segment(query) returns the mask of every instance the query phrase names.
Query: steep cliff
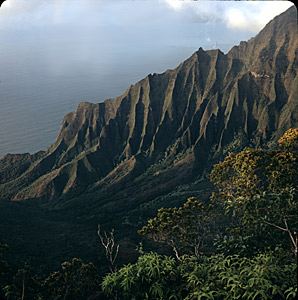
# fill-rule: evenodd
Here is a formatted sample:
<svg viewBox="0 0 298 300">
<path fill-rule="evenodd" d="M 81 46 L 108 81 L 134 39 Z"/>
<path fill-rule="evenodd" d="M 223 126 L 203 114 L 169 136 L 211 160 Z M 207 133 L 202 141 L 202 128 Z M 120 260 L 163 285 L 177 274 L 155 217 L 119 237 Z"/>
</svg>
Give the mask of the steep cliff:
<svg viewBox="0 0 298 300">
<path fill-rule="evenodd" d="M 150 184 L 141 188 L 142 180 L 137 181 L 141 192 L 150 190 L 153 195 L 156 188 L 161 192 L 203 173 L 208 166 L 231 150 L 239 150 L 247 145 L 257 147 L 261 145 L 270 147 L 288 128 L 298 126 L 298 58 L 297 12 L 294 6 L 274 19 L 255 37 L 234 47 L 226 55 L 219 50 L 211 50 L 205 51 L 201 48 L 176 68 L 161 74 L 150 75 L 129 88 L 120 97 L 95 104 L 85 102 L 80 104 L 75 112 L 71 112 L 65 116 L 56 142 L 45 152 L 34 155 L 8 155 L 0 160 L 0 198 L 12 200 L 38 199 L 45 205 L 85 193 L 106 192 L 123 188 L 123 184 L 145 177 Z"/>
</svg>

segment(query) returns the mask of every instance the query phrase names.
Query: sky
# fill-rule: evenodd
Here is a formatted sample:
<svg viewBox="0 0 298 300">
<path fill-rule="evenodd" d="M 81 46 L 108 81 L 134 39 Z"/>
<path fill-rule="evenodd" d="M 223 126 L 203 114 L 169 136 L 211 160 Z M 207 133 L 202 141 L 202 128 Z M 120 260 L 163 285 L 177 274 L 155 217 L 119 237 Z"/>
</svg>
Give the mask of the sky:
<svg viewBox="0 0 298 300">
<path fill-rule="evenodd" d="M 197 23 L 216 22 L 224 22 L 230 27 L 236 30 L 247 30 L 254 31 L 259 30 L 270 20 L 276 15 L 288 8 L 292 3 L 288 1 L 242 1 L 240 9 L 238 1 L 208 1 L 152 0 L 73 0 L 6 0 L 2 5 L 0 13 L 0 20 L 1 28 L 6 27 L 14 28 L 35 27 L 58 26 L 64 24 L 73 26 L 76 24 L 85 28 L 90 27 L 117 24 L 144 24 L 148 22 L 157 21 L 164 23 L 169 21 L 180 22 L 193 22 Z M 84 20 L 83 24 L 77 20 Z"/>
<path fill-rule="evenodd" d="M 146 65 L 159 66 L 155 70 L 144 68 L 144 76 L 151 72 L 162 72 L 166 67 L 173 68 L 188 57 L 201 46 L 204 50 L 218 48 L 226 53 L 233 46 L 256 35 L 271 19 L 293 5 L 291 1 L 202 1 L 158 0 L 6 0 L 0 9 L 0 42 L 2 46 L 2 51 L 11 51 L 4 47 L 8 42 L 10 48 L 15 42 L 15 48 L 32 48 L 29 44 L 44 53 L 48 70 L 58 76 L 72 69 L 75 73 L 77 68 L 83 69 L 83 64 L 92 66 L 92 62 L 100 63 L 102 72 L 110 73 L 116 64 L 125 68 L 124 61 L 128 64 L 134 62 L 144 65 L 146 60 L 151 62 Z M 64 57 L 63 61 L 56 58 Z"/>
<path fill-rule="evenodd" d="M 164 54 L 160 51 L 161 58 L 158 58 L 158 49 L 164 47 L 176 47 L 191 48 L 189 54 L 200 47 L 204 49 L 220 48 L 225 53 L 234 45 L 253 36 L 258 32 L 274 17 L 293 5 L 291 1 L 202 1 L 158 0 L 5 0 L 0 9 L 0 42 L 14 41 L 22 46 L 24 42 L 34 41 L 45 48 L 50 44 L 52 48 L 51 54 L 47 54 L 47 59 L 53 61 L 53 69 L 59 70 L 70 67 L 74 62 L 83 63 L 89 61 L 96 46 L 97 59 L 105 62 L 107 68 L 110 61 L 120 62 L 124 58 L 118 55 L 121 46 L 121 52 L 129 54 L 126 59 L 144 59 L 150 55 L 160 60 L 164 58 Z M 55 64 L 57 54 L 66 56 L 65 66 Z M 54 42 L 58 46 L 54 50 Z M 71 57 L 67 57 L 71 53 Z"/>
<path fill-rule="evenodd" d="M 6 0 L 2 5 L 0 12 L 0 26 L 1 30 L 13 30 L 18 29 L 22 30 L 47 29 L 52 28 L 58 29 L 71 27 L 74 32 L 79 31 L 85 31 L 90 33 L 95 33 L 104 35 L 108 27 L 112 30 L 116 28 L 128 26 L 132 30 L 131 35 L 142 32 L 140 30 L 146 30 L 146 26 L 154 24 L 160 27 L 161 31 L 154 34 L 162 34 L 165 28 L 170 25 L 182 23 L 213 24 L 224 24 L 228 27 L 237 31 L 246 31 L 254 33 L 258 31 L 275 16 L 279 14 L 293 4 L 291 1 L 239 1 L 205 1 L 157 0 L 25 0 Z M 108 35 L 103 37 L 108 39 Z"/>
</svg>

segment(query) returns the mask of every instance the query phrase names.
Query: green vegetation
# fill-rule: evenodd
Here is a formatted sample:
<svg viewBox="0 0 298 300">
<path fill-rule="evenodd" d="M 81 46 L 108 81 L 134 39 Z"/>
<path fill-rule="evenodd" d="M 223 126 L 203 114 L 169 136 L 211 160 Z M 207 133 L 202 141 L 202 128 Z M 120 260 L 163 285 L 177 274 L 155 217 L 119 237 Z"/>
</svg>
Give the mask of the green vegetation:
<svg viewBox="0 0 298 300">
<path fill-rule="evenodd" d="M 2 243 L 0 243 L 0 288 L 3 287 L 4 287 L 9 283 L 11 274 L 10 273 L 10 268 L 7 262 L 3 259 L 3 255 L 7 249 L 7 245 Z M 1 296 L 1 291 L 0 294 Z"/>
<path fill-rule="evenodd" d="M 55 143 L 44 152 L 33 154 L 8 154 L 0 160 L 0 237 L 11 247 L 7 253 L 8 261 L 15 263 L 14 271 L 24 265 L 25 260 L 44 275 L 59 268 L 60 264 L 75 257 L 101 265 L 105 258 L 99 260 L 98 238 L 95 234 L 98 222 L 105 228 L 113 227 L 119 241 L 128 240 L 133 250 L 143 238 L 144 246 L 150 250 L 167 247 L 147 240 L 137 234 L 147 221 L 154 218 L 159 208 L 183 207 L 185 199 L 194 197 L 206 206 L 213 187 L 205 176 L 213 165 L 224 158 L 228 151 L 239 152 L 246 146 L 272 149 L 286 128 L 297 127 L 297 29 L 297 10 L 293 7 L 271 22 L 255 37 L 234 47 L 226 55 L 218 50 L 205 50 L 201 48 L 176 68 L 160 74 L 150 75 L 127 89 L 123 95 L 97 104 L 84 102 L 79 105 L 76 111 L 66 115 Z M 266 150 L 247 150 L 241 157 L 254 156 L 255 164 L 274 158 L 272 168 L 254 173 L 249 186 L 258 191 L 255 197 L 288 197 L 295 197 L 295 191 L 289 187 L 288 192 L 274 189 L 274 176 L 278 176 L 275 181 L 287 186 L 291 170 L 292 158 L 283 155 L 284 151 L 270 152 L 270 158 Z M 269 245 L 274 241 L 267 236 L 264 243 L 263 234 L 258 228 L 259 240 L 252 226 L 238 226 L 235 217 L 228 226 L 234 231 L 239 227 L 246 234 L 236 236 L 215 227 L 212 223 L 206 226 L 208 234 L 204 238 L 205 247 L 199 247 L 199 252 L 212 253 L 213 242 L 224 247 L 241 239 L 246 249 L 259 248 L 261 243 Z M 284 237 L 282 243 L 287 243 L 290 233 L 268 224 L 274 224 L 286 230 L 286 223 L 270 219 L 266 225 L 272 233 Z M 179 255 L 195 253 L 188 237 L 184 235 L 181 247 Z M 119 253 L 119 265 L 130 262 L 128 256 L 136 253 Z M 287 217 L 287 225 L 293 237 L 295 227 Z M 216 209 L 226 209 L 222 199 L 215 203 Z M 245 187 L 245 183 L 238 181 L 239 188 Z M 229 248 L 228 253 L 235 251 Z"/>
<path fill-rule="evenodd" d="M 79 259 L 75 258 L 70 262 L 64 262 L 61 266 L 61 270 L 51 273 L 48 277 L 44 278 L 38 275 L 32 267 L 26 264 L 23 268 L 18 270 L 10 283 L 3 287 L 2 291 L 4 299 L 11 300 L 27 299 L 33 300 L 74 299 L 78 299 L 82 300 L 91 299 L 101 299 L 100 282 L 97 268 L 91 263 L 85 264 Z"/>
<path fill-rule="evenodd" d="M 34 154 L 10 154 L 0 159 L 0 238 L 10 247 L 0 244 L 0 297 L 11 300 L 76 299 L 220 299 L 293 299 L 297 297 L 298 167 L 298 129 L 288 130 L 277 144 L 277 140 L 284 132 L 285 128 L 297 127 L 297 10 L 293 7 L 267 25 L 256 37 L 233 48 L 227 55 L 218 50 L 199 50 L 175 69 L 149 76 L 128 88 L 122 96 L 97 104 L 81 103 L 75 112 L 66 115 L 56 142 L 45 151 Z M 115 230 L 95 234 L 99 223 L 105 228 L 112 226 Z M 141 248 L 139 254 L 134 250 L 141 240 L 148 253 Z M 205 177 L 215 162 L 209 180 Z"/>
<path fill-rule="evenodd" d="M 214 166 L 209 179 L 219 188 L 210 198 L 216 206 L 208 205 L 190 197 L 182 208 L 160 208 L 157 216 L 149 221 L 139 232 L 155 241 L 168 244 L 174 249 L 177 260 L 151 252 L 140 256 L 136 263 L 124 266 L 118 271 L 105 277 L 102 284 L 103 290 L 111 299 L 295 299 L 297 292 L 297 238 L 298 223 L 297 218 L 298 198 L 297 191 L 298 129 L 290 129 L 279 141 L 280 149 L 270 151 L 246 149 L 237 154 L 230 153 L 224 161 Z M 222 218 L 229 227 L 227 231 L 221 230 L 223 236 L 217 235 L 216 248 L 209 248 L 209 252 L 199 256 L 199 246 L 205 238 L 214 238 L 215 223 L 211 226 L 212 221 L 221 211 L 228 215 L 226 219 Z M 193 247 L 196 255 L 178 255 Z M 236 250 L 238 254 L 228 254 Z"/>
<path fill-rule="evenodd" d="M 88 299 L 89 297 L 93 299 L 98 299 L 101 294 L 99 286 L 100 286 L 98 271 L 93 263 L 84 264 L 82 260 L 74 258 L 71 262 L 64 262 L 61 266 L 61 272 L 54 272 L 45 279 L 42 284 L 42 288 L 41 299 L 49 300 L 54 299 Z"/>
<path fill-rule="evenodd" d="M 297 240 L 295 235 L 298 230 L 297 214 L 298 208 L 298 195 L 297 190 L 298 184 L 298 129 L 289 129 L 279 141 L 280 149 L 265 151 L 261 149 L 254 150 L 248 148 L 237 154 L 231 153 L 226 157 L 224 161 L 214 166 L 210 176 L 211 181 L 218 187 L 218 192 L 212 195 L 213 201 L 219 204 L 225 209 L 226 213 L 230 213 L 240 220 L 239 227 L 234 229 L 243 235 L 258 237 L 264 246 L 272 245 L 277 238 L 279 243 L 286 243 L 289 239 L 292 249 L 297 257 Z"/>
<path fill-rule="evenodd" d="M 212 205 L 206 205 L 202 202 L 197 200 L 193 197 L 190 197 L 182 208 L 160 208 L 156 217 L 148 221 L 148 224 L 139 231 L 139 234 L 146 236 L 152 239 L 156 242 L 159 242 L 167 244 L 172 247 L 177 259 L 180 260 L 180 253 L 192 253 L 197 257 L 198 257 L 203 248 L 209 246 L 212 241 L 212 237 L 216 231 L 214 223 L 219 222 L 219 217 Z"/>
<path fill-rule="evenodd" d="M 231 153 L 221 162 L 215 165 L 210 175 L 211 180 L 217 188 L 208 201 L 200 201 L 193 197 L 189 197 L 182 207 L 160 208 L 156 217 L 148 220 L 147 224 L 138 233 L 159 243 L 170 246 L 174 251 L 175 256 L 159 254 L 153 251 L 146 253 L 141 245 L 137 262 L 125 264 L 118 269 L 116 263 L 121 246 L 115 241 L 114 230 L 102 233 L 99 225 L 98 230 L 98 238 L 105 250 L 105 255 L 110 265 L 110 272 L 97 269 L 94 263 L 85 263 L 80 259 L 76 258 L 61 264 L 61 269 L 46 275 L 40 274 L 27 264 L 13 274 L 12 270 L 4 259 L 7 248 L 5 244 L 0 244 L 0 295 L 8 300 L 92 299 L 169 300 L 184 300 L 211 299 L 216 300 L 251 299 L 262 300 L 297 299 L 297 270 L 298 192 L 298 176 L 297 172 L 298 150 L 298 129 L 289 129 L 279 141 L 279 149 L 265 151 L 261 149 L 246 149 L 236 154 Z"/>
<path fill-rule="evenodd" d="M 193 299 L 272 299 L 294 299 L 297 288 L 295 291 L 295 280 L 293 275 L 296 267 L 295 263 L 282 260 L 281 253 L 278 251 L 259 254 L 252 258 L 241 257 L 237 255 L 229 256 L 225 257 L 221 254 L 208 257 L 204 256 L 199 259 L 193 256 L 183 256 L 180 262 L 175 261 L 174 259 L 167 256 L 162 256 L 155 253 L 149 253 L 141 256 L 136 264 L 123 266 L 117 273 L 107 275 L 104 279 L 102 285 L 104 293 L 110 296 L 110 299 L 115 299 L 115 295 L 120 299 L 165 299 L 183 299 L 188 300 Z"/>
</svg>

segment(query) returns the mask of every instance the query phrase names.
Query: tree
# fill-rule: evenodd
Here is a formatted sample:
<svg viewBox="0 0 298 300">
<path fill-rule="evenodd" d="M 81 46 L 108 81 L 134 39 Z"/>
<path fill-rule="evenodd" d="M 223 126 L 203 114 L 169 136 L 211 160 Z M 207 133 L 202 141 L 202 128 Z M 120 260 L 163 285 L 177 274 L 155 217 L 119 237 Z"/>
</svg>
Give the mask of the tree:
<svg viewBox="0 0 298 300">
<path fill-rule="evenodd" d="M 29 264 L 25 263 L 24 267 L 18 270 L 12 279 L 10 283 L 3 288 L 5 295 L 6 300 L 30 300 L 39 299 L 38 296 L 41 288 L 42 282 L 41 278 Z"/>
<path fill-rule="evenodd" d="M 118 243 L 116 246 L 115 241 L 114 234 L 114 230 L 113 228 L 109 234 L 105 231 L 103 235 L 101 233 L 101 227 L 102 226 L 98 225 L 98 235 L 101 241 L 102 246 L 105 248 L 105 255 L 110 264 L 110 270 L 112 273 L 117 271 L 117 267 L 115 263 L 118 256 L 119 250 L 120 245 Z"/>
<path fill-rule="evenodd" d="M 154 240 L 154 241 L 164 243 L 172 247 L 173 250 L 177 259 L 180 260 L 180 255 L 184 253 L 193 253 L 197 258 L 204 247 L 210 246 L 215 229 L 215 211 L 212 205 L 207 205 L 193 197 L 187 199 L 186 203 L 182 207 L 176 208 L 162 208 L 158 210 L 157 217 L 149 220 L 146 226 L 143 227 L 138 233 Z"/>
<path fill-rule="evenodd" d="M 284 224 L 284 220 L 297 219 L 298 198 L 296 192 L 298 185 L 298 129 L 289 129 L 279 141 L 280 149 L 267 151 L 260 149 L 251 149 L 247 148 L 237 154 L 231 153 L 226 157 L 224 161 L 214 166 L 209 178 L 219 190 L 211 196 L 214 202 L 221 204 L 225 208 L 226 212 L 230 212 L 241 220 L 242 223 L 248 230 L 251 224 L 254 231 L 255 225 L 261 221 L 263 224 L 267 217 L 267 224 L 272 223 L 276 225 L 280 224 Z"/>
<path fill-rule="evenodd" d="M 279 192 L 285 189 L 298 186 L 298 129 L 289 129 L 279 141 L 280 148 L 275 150 L 267 151 L 260 149 L 254 149 L 246 148 L 238 154 L 231 153 L 221 162 L 215 165 L 209 177 L 211 181 L 218 189 L 217 193 L 213 194 L 213 199 L 217 200 L 228 207 L 230 203 L 236 199 L 240 201 L 244 198 L 248 199 L 257 194 L 261 194 L 266 191 Z"/>
<path fill-rule="evenodd" d="M 101 299 L 100 287 L 100 283 L 97 269 L 93 263 L 84 264 L 81 259 L 73 258 L 71 262 L 65 262 L 61 264 L 61 271 L 54 272 L 49 275 L 44 281 L 42 285 L 41 299 L 46 300 L 58 300 L 75 299 L 80 300 L 97 299 Z"/>
<path fill-rule="evenodd" d="M 0 300 L 2 295 L 4 298 L 4 293 L 3 288 L 8 285 L 11 280 L 10 268 L 7 262 L 2 258 L 4 254 L 8 247 L 6 244 L 0 243 Z"/>
<path fill-rule="evenodd" d="M 298 217 L 298 129 L 290 129 L 279 140 L 279 149 L 267 151 L 260 149 L 255 150 L 247 148 L 238 154 L 231 153 L 226 157 L 224 161 L 214 166 L 210 176 L 211 181 L 217 186 L 218 191 L 212 195 L 212 199 L 223 206 L 227 213 L 231 213 L 240 220 L 242 233 L 255 235 L 254 237 L 259 236 L 259 241 L 263 243 L 267 241 L 267 245 L 272 246 L 272 242 L 279 243 L 283 243 L 287 242 L 297 259 L 297 268 L 298 266 L 298 246 L 297 248 Z"/>
</svg>

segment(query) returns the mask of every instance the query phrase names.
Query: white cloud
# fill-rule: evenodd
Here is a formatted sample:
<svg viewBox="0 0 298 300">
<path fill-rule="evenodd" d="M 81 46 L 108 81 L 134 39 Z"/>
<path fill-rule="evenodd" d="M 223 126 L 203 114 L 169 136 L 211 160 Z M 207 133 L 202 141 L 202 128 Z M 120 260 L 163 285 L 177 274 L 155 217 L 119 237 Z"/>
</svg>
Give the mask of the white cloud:
<svg viewBox="0 0 298 300">
<path fill-rule="evenodd" d="M 183 4 L 181 0 L 158 0 L 161 2 L 165 2 L 168 6 L 176 11 L 179 11 L 183 6 L 184 8 L 185 4 L 184 2 Z M 188 2 L 190 1 L 185 1 Z"/>
<path fill-rule="evenodd" d="M 228 27 L 238 30 L 245 30 L 255 32 L 260 30 L 272 19 L 277 15 L 281 13 L 294 4 L 289 1 L 246 1 L 241 5 L 241 9 L 234 3 L 232 1 L 230 8 L 227 8 L 224 13 L 224 19 L 226 22 Z"/>
<path fill-rule="evenodd" d="M 101 18 L 107 24 L 124 22 L 129 23 L 135 22 L 140 25 L 145 22 L 155 20 L 186 23 L 224 23 L 229 27 L 234 29 L 255 32 L 259 31 L 263 27 L 275 16 L 286 10 L 289 6 L 294 5 L 289 1 L 218 1 L 166 0 L 135 1 L 129 0 L 6 0 L 3 4 L 0 10 L 0 28 L 15 27 L 23 28 L 30 27 L 38 27 L 65 24 L 76 26 L 91 26 L 101 24 Z"/>
<path fill-rule="evenodd" d="M 202 23 L 204 22 L 225 23 L 227 26 L 236 30 L 242 30 L 246 31 L 257 32 L 263 28 L 267 23 L 277 15 L 281 13 L 294 4 L 289 1 L 191 1 L 169 0 L 160 0 L 158 1 L 163 2 L 171 9 L 181 16 L 180 18 L 186 20 L 184 21 Z"/>
<path fill-rule="evenodd" d="M 21 13 L 31 12 L 46 4 L 47 4 L 48 0 L 32 0 L 28 1 L 12 0 L 6 0 L 2 5 L 0 11 L 11 16 L 14 15 Z"/>
<path fill-rule="evenodd" d="M 50 18 L 49 11 L 50 13 L 49 6 L 49 1 L 45 0 L 32 0 L 28 1 L 16 0 L 6 0 L 3 4 L 0 9 L 0 19 L 1 29 L 6 28 L 23 28 L 27 26 L 31 26 L 35 24 L 43 24 L 49 21 L 49 16 Z"/>
</svg>

